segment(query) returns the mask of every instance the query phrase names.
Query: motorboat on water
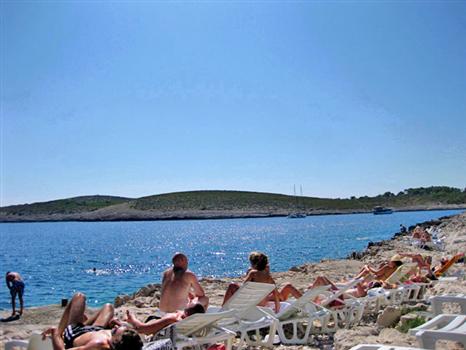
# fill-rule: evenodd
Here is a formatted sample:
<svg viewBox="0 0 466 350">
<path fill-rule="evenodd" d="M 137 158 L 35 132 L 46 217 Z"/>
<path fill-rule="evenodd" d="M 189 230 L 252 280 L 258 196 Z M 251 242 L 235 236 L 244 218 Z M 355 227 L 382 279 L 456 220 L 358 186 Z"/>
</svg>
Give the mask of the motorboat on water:
<svg viewBox="0 0 466 350">
<path fill-rule="evenodd" d="M 393 212 L 393 210 L 389 208 L 386 208 L 381 206 L 377 206 L 373 208 L 373 214 L 375 215 L 388 214 L 392 214 Z"/>
</svg>

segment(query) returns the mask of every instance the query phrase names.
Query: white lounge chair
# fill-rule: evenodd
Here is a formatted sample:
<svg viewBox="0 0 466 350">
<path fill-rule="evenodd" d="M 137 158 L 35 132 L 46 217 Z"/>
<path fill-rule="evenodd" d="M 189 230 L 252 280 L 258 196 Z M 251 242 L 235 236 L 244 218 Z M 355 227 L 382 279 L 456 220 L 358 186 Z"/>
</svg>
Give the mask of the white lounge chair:
<svg viewBox="0 0 466 350">
<path fill-rule="evenodd" d="M 450 295 L 433 296 L 429 300 L 431 303 L 434 315 L 442 314 L 444 304 L 455 304 L 459 305 L 460 309 L 460 314 L 466 315 L 466 297 L 464 294 L 454 295 L 456 296 Z"/>
<path fill-rule="evenodd" d="M 272 347 L 278 324 L 278 320 L 272 315 L 257 306 L 264 299 L 275 289 L 275 285 L 265 283 L 247 282 L 242 285 L 222 307 L 219 311 L 234 311 L 232 317 L 228 317 L 220 320 L 219 325 L 236 333 L 240 333 L 240 341 L 238 348 L 242 347 L 245 343 L 250 346 L 255 346 Z M 264 331 L 268 334 L 263 335 Z"/>
<path fill-rule="evenodd" d="M 174 332 L 171 337 L 173 347 L 176 349 L 182 349 L 186 347 L 199 347 L 206 344 L 212 344 L 218 342 L 224 342 L 227 350 L 231 350 L 232 344 L 232 340 L 237 335 L 233 332 L 218 326 L 218 322 L 234 315 L 234 311 L 222 311 L 224 312 L 219 312 L 199 314 L 194 314 L 170 326 Z"/>
<path fill-rule="evenodd" d="M 322 286 L 307 290 L 301 297 L 295 300 L 290 300 L 289 306 L 275 314 L 270 308 L 264 308 L 265 311 L 274 315 L 278 320 L 278 333 L 280 340 L 283 344 L 307 344 L 311 335 L 311 331 L 314 326 L 314 322 L 317 322 L 323 325 L 327 324 L 329 320 L 330 311 L 313 303 L 316 297 L 317 297 L 329 289 L 330 286 Z M 290 332 L 292 336 L 287 336 Z"/>
<path fill-rule="evenodd" d="M 384 297 L 386 299 L 381 302 L 386 305 L 399 305 L 403 303 L 416 302 L 423 300 L 426 291 L 430 283 L 414 283 L 404 284 L 403 282 L 407 281 L 412 273 L 414 273 L 417 268 L 417 263 L 405 263 L 397 268 L 397 270 L 390 275 L 385 281 L 390 284 L 399 284 L 399 288 L 389 289 L 385 289 L 384 292 L 379 294 Z"/>
<path fill-rule="evenodd" d="M 464 315 L 441 314 L 436 316 L 431 320 L 418 327 L 411 329 L 409 334 L 415 335 L 421 347 L 428 349 L 435 349 L 436 342 L 439 340 L 448 340 L 462 343 L 463 347 L 466 348 L 466 316 Z"/>
<path fill-rule="evenodd" d="M 415 263 L 405 263 L 398 267 L 389 277 L 385 279 L 385 283 L 386 282 L 390 284 L 399 284 L 409 279 L 409 275 L 413 273 L 414 273 L 417 268 L 417 264 Z"/>
<path fill-rule="evenodd" d="M 360 344 L 358 345 L 353 347 L 349 350 L 426 350 L 424 349 L 409 347 L 395 346 L 391 345 L 373 344 Z"/>
<path fill-rule="evenodd" d="M 348 290 L 353 289 L 356 285 L 362 281 L 362 279 L 357 279 L 349 281 L 345 284 L 335 284 L 339 289 L 336 291 L 330 291 L 324 292 L 329 296 L 318 304 L 330 311 L 331 315 L 328 323 L 320 333 L 333 333 L 342 328 L 349 328 L 358 323 L 361 319 L 363 315 L 365 307 L 364 299 L 363 301 L 358 298 L 348 297 L 344 299 L 347 294 Z M 330 306 L 335 301 L 339 301 L 341 305 L 337 306 Z"/>
<path fill-rule="evenodd" d="M 42 340 L 42 335 L 39 333 L 33 333 L 28 340 L 10 340 L 5 343 L 5 350 L 21 349 L 30 350 L 53 350 L 52 342 L 50 338 L 46 338 L 45 340 Z"/>
</svg>

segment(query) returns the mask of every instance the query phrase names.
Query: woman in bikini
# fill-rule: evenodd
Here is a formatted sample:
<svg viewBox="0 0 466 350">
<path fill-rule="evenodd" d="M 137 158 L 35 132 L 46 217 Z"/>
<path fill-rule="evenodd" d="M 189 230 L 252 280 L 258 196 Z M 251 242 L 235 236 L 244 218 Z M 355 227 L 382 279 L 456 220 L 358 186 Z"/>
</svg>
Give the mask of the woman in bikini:
<svg viewBox="0 0 466 350">
<path fill-rule="evenodd" d="M 244 280 L 244 283 L 249 281 L 263 283 L 276 284 L 270 273 L 270 268 L 267 256 L 260 252 L 252 252 L 249 256 L 249 260 L 251 265 Z M 275 290 L 258 305 L 265 306 L 269 302 L 273 302 L 275 310 L 277 313 L 280 308 L 280 301 L 286 300 L 290 294 L 298 298 L 302 295 L 299 291 L 290 284 L 286 284 L 279 292 L 276 287 Z M 222 306 L 224 304 L 225 304 L 240 287 L 240 285 L 236 283 L 231 283 L 226 291 Z"/>
</svg>

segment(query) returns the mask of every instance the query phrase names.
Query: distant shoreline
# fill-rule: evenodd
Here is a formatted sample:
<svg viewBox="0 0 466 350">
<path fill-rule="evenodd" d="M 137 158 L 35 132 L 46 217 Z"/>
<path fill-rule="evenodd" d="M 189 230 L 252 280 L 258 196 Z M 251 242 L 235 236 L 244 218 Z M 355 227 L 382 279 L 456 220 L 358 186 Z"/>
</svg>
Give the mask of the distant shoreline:
<svg viewBox="0 0 466 350">
<path fill-rule="evenodd" d="M 268 218 L 279 217 L 285 217 L 290 213 L 276 212 L 278 213 L 245 212 L 238 210 L 232 211 L 212 211 L 204 212 L 200 211 L 192 212 L 179 212 L 175 211 L 171 213 L 156 213 L 149 211 L 139 211 L 131 213 L 109 213 L 103 217 L 93 217 L 93 213 L 71 214 L 34 215 L 14 216 L 8 216 L 0 217 L 0 223 L 28 223 L 51 222 L 124 222 L 147 221 L 169 221 L 192 220 L 211 220 L 234 219 Z M 466 210 L 466 205 L 443 205 L 438 207 L 432 206 L 424 206 L 401 208 L 393 208 L 393 212 L 429 211 L 458 210 Z M 359 210 L 315 210 L 304 213 L 308 216 L 341 215 L 362 214 L 368 214 L 373 212 L 371 210 L 361 209 Z"/>
</svg>

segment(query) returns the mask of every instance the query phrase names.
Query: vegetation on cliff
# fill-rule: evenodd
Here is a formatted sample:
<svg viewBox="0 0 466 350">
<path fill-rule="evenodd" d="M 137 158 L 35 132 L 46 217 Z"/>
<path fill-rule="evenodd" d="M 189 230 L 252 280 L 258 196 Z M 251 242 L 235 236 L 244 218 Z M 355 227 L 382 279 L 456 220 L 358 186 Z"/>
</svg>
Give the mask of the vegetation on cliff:
<svg viewBox="0 0 466 350">
<path fill-rule="evenodd" d="M 14 205 L 0 208 L 0 214 L 18 215 L 19 216 L 25 215 L 46 214 L 50 215 L 57 214 L 66 214 L 90 212 L 106 207 L 130 201 L 132 199 L 121 197 L 95 195 L 93 196 L 84 196 L 50 201 L 19 205 Z"/>
<path fill-rule="evenodd" d="M 271 214 L 278 214 L 299 209 L 308 213 L 350 211 L 369 211 L 375 206 L 383 206 L 398 209 L 402 208 L 439 207 L 453 205 L 466 206 L 466 190 L 442 186 L 434 186 L 432 187 L 410 188 L 396 194 L 389 192 L 373 197 L 366 196 L 341 199 L 306 197 L 299 197 L 279 194 L 239 191 L 196 191 L 169 193 L 144 197 L 136 199 L 108 196 L 85 196 L 39 203 L 9 206 L 0 208 L 0 218 L 8 216 L 23 216 L 69 214 L 78 214 L 94 212 L 104 208 L 114 209 L 115 215 L 122 214 L 129 210 L 140 212 L 161 212 L 165 213 L 176 212 L 204 213 L 214 211 Z"/>
</svg>

